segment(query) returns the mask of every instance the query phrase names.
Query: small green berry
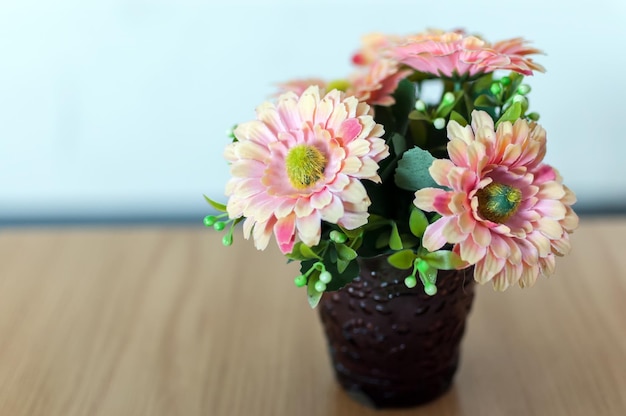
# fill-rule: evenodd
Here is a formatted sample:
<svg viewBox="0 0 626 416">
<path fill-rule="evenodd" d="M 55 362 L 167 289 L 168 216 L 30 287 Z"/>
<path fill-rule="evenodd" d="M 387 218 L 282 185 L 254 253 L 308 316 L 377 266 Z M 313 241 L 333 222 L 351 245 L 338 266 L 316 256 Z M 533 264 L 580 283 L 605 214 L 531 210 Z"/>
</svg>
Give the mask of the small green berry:
<svg viewBox="0 0 626 416">
<path fill-rule="evenodd" d="M 513 98 L 513 102 L 516 102 L 523 103 L 528 101 L 527 98 L 522 95 L 516 94 Z"/>
<path fill-rule="evenodd" d="M 493 82 L 490 87 L 490 91 L 493 95 L 497 95 L 501 93 L 502 91 L 502 87 L 500 83 L 498 82 Z"/>
<path fill-rule="evenodd" d="M 417 282 L 416 278 L 413 276 L 407 276 L 404 281 L 405 285 L 409 288 L 413 288 L 416 286 Z"/>
<path fill-rule="evenodd" d="M 220 221 L 213 223 L 213 227 L 216 231 L 220 231 L 224 230 L 225 226 L 225 223 Z"/>
<path fill-rule="evenodd" d="M 319 280 L 325 284 L 328 284 L 332 279 L 332 274 L 329 272 L 325 270 L 324 271 L 320 273 Z"/>
<path fill-rule="evenodd" d="M 203 222 L 206 227 L 210 227 L 214 225 L 217 219 L 216 217 L 212 215 L 207 215 L 209 216 L 204 217 Z"/>
<path fill-rule="evenodd" d="M 443 97 L 442 100 L 442 104 L 446 105 L 447 106 L 452 104 L 455 100 L 455 95 L 451 92 L 446 92 Z"/>
<path fill-rule="evenodd" d="M 315 290 L 319 292 L 322 292 L 326 290 L 326 285 L 325 283 L 321 281 L 317 281 L 314 286 Z"/>
<path fill-rule="evenodd" d="M 304 275 L 298 275 L 294 280 L 295 285 L 298 287 L 302 287 L 306 285 L 307 283 L 307 277 Z"/>
<path fill-rule="evenodd" d="M 437 292 L 437 288 L 435 285 L 431 284 L 427 284 L 424 286 L 424 290 L 427 295 L 432 296 L 436 294 Z"/>
<path fill-rule="evenodd" d="M 527 116 L 530 120 L 534 121 L 538 121 L 540 117 L 540 114 L 536 112 L 533 112 L 527 115 Z"/>
<path fill-rule="evenodd" d="M 518 87 L 517 92 L 518 93 L 522 95 L 526 95 L 531 92 L 531 87 L 527 84 L 523 84 Z"/>
<path fill-rule="evenodd" d="M 347 240 L 347 236 L 343 233 L 336 230 L 334 230 L 330 232 L 330 238 L 333 242 L 340 243 L 345 243 Z"/>
</svg>

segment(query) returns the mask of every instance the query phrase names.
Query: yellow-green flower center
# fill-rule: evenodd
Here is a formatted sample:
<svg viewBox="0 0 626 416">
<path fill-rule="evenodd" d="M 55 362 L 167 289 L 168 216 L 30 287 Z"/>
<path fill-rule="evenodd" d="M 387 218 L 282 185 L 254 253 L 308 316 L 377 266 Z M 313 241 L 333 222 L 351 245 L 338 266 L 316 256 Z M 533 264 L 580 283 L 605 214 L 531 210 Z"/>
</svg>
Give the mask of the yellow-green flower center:
<svg viewBox="0 0 626 416">
<path fill-rule="evenodd" d="M 341 79 L 337 79 L 332 81 L 327 84 L 326 89 L 328 91 L 330 91 L 334 89 L 345 92 L 350 87 L 350 83 L 346 80 Z"/>
<path fill-rule="evenodd" d="M 477 191 L 478 205 L 478 212 L 486 219 L 498 223 L 504 223 L 517 212 L 522 199 L 522 194 L 521 190 L 508 185 L 492 182 L 492 183 Z"/>
<path fill-rule="evenodd" d="M 317 182 L 323 175 L 326 164 L 326 158 L 316 147 L 308 145 L 299 145 L 290 149 L 286 157 L 286 169 L 289 180 L 293 187 L 299 190 L 305 189 Z"/>
</svg>

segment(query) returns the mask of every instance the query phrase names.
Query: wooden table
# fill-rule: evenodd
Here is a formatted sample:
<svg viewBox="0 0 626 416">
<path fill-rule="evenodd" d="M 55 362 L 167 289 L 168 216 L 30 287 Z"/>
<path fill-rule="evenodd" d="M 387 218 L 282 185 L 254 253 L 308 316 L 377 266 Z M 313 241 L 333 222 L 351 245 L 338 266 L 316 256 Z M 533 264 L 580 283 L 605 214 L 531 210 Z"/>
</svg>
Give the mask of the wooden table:
<svg viewBox="0 0 626 416">
<path fill-rule="evenodd" d="M 451 391 L 435 402 L 416 409 L 377 413 L 352 402 L 333 380 L 317 313 L 309 308 L 303 291 L 292 284 L 298 266 L 287 265 L 273 245 L 267 252 L 258 252 L 240 237 L 232 248 L 220 246 L 221 234 L 201 228 L 91 228 L 9 229 L 0 231 L 0 415 L 91 416 L 100 415 L 237 416 L 377 415 L 626 415 L 626 219 L 586 219 L 573 237 L 574 253 L 558 262 L 557 275 L 526 290 L 515 288 L 500 294 L 487 287 L 479 287 L 463 346 L 462 363 Z"/>
</svg>

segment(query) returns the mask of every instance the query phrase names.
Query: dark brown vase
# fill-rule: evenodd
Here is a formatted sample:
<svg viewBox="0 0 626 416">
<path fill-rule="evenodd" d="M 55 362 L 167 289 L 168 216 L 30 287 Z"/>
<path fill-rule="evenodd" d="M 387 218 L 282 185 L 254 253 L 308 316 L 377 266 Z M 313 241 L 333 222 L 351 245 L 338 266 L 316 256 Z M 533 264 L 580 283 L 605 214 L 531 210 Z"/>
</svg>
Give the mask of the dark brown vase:
<svg viewBox="0 0 626 416">
<path fill-rule="evenodd" d="M 473 269 L 454 271 L 439 271 L 437 282 L 438 293 L 433 296 L 426 295 L 420 283 L 411 290 L 404 285 L 404 278 L 409 275 L 409 271 L 399 270 L 388 264 L 386 255 L 373 258 L 358 259 L 361 269 L 360 276 L 339 291 L 324 294 L 319 305 L 319 311 L 336 377 L 345 390 L 356 400 L 372 407 L 381 408 L 414 406 L 433 400 L 447 391 L 450 387 L 459 362 L 461 340 L 464 332 L 466 319 L 471 307 L 474 295 Z"/>
</svg>

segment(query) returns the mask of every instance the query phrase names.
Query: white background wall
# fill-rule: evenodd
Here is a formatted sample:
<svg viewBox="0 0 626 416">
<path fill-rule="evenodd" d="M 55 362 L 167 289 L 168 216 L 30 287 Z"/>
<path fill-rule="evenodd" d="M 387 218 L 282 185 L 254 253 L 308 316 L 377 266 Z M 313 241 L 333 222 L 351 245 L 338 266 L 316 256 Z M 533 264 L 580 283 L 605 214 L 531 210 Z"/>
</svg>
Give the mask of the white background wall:
<svg viewBox="0 0 626 416">
<path fill-rule="evenodd" d="M 209 210 L 201 197 L 204 192 L 219 199 L 229 172 L 221 155 L 226 142 L 225 129 L 254 117 L 254 108 L 274 92 L 274 83 L 301 76 L 342 77 L 350 71 L 349 56 L 358 47 L 360 35 L 373 31 L 404 34 L 432 27 L 448 28 L 464 27 L 493 41 L 523 35 L 548 54 L 538 59 L 549 71 L 531 78 L 531 108 L 540 112 L 549 137 L 548 161 L 560 169 L 567 184 L 579 194 L 579 208 L 626 207 L 626 80 L 626 0 L 597 0 L 591 3 L 559 0 L 493 1 L 375 1 L 367 0 L 241 1 L 143 0 L 78 1 L 68 0 L 0 0 L 0 220 L 155 218 L 200 218 Z"/>
</svg>

